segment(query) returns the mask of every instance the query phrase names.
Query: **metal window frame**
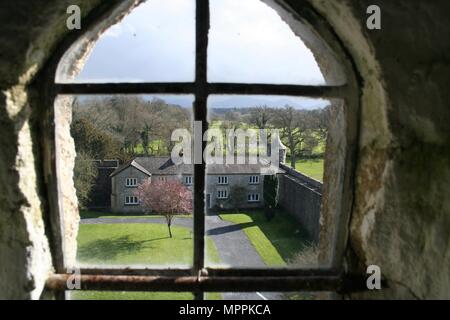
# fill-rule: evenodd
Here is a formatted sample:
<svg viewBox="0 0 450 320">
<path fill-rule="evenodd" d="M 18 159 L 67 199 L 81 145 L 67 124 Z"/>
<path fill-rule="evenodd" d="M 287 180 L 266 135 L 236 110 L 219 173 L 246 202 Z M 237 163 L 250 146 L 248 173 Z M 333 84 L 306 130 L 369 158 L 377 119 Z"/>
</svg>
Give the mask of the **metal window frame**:
<svg viewBox="0 0 450 320">
<path fill-rule="evenodd" d="M 43 169 L 48 202 L 46 210 L 49 214 L 45 217 L 49 235 L 52 255 L 56 273 L 48 278 L 46 285 L 47 289 L 62 292 L 66 290 L 67 279 L 72 275 L 66 273 L 64 259 L 64 234 L 56 171 L 56 147 L 54 119 L 54 101 L 58 95 L 131 94 L 192 94 L 196 97 L 193 106 L 194 121 L 201 121 L 203 133 L 208 129 L 207 112 L 207 97 L 213 94 L 275 95 L 304 96 L 314 98 L 336 98 L 346 100 L 349 96 L 353 110 L 358 110 L 359 92 L 355 93 L 354 85 L 347 84 L 334 86 L 252 84 L 246 83 L 207 83 L 207 61 L 208 33 L 210 25 L 209 0 L 196 0 L 196 66 L 195 81 L 191 83 L 55 83 L 56 70 L 61 59 L 74 42 L 80 38 L 101 19 L 108 17 L 122 0 L 113 0 L 102 3 L 84 18 L 84 29 L 70 32 L 55 51 L 51 58 L 36 79 L 34 85 L 42 92 L 38 99 L 40 108 L 43 156 Z M 331 291 L 344 293 L 366 289 L 364 277 L 345 273 L 340 266 L 323 269 L 261 269 L 213 268 L 205 267 L 205 189 L 206 167 L 203 162 L 194 166 L 193 186 L 194 196 L 193 216 L 194 230 L 193 234 L 194 250 L 192 268 L 178 269 L 81 268 L 81 290 L 155 291 L 193 291 L 196 299 L 203 300 L 203 293 L 209 291 L 232 291 L 239 292 L 260 290 L 284 292 L 291 291 Z M 305 0 L 289 1 L 274 0 L 286 8 L 286 2 L 305 16 L 305 20 L 314 28 L 320 29 L 335 38 L 335 42 L 331 47 L 339 52 L 351 64 L 344 67 L 359 82 L 352 59 L 330 27 Z M 343 210 L 351 208 L 351 194 L 344 197 L 347 203 Z M 349 151 L 348 163 L 356 156 L 354 151 Z M 344 243 L 337 245 L 337 250 L 343 254 Z M 206 142 L 202 141 L 202 149 L 206 147 Z M 346 186 L 352 187 L 351 182 L 346 182 Z M 353 173 L 353 166 L 347 170 Z M 359 115 L 354 115 L 354 119 L 359 119 Z M 345 228 L 343 224 L 337 228 Z M 56 297 L 63 298 L 62 294 Z"/>
</svg>

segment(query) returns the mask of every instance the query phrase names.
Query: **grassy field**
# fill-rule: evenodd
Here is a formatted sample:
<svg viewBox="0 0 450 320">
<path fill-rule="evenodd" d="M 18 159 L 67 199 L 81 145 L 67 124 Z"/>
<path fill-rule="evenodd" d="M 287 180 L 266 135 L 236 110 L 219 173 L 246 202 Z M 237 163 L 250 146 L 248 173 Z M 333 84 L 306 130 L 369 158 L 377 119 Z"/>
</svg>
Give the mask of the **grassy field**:
<svg viewBox="0 0 450 320">
<path fill-rule="evenodd" d="M 161 215 L 157 215 L 139 214 L 135 213 L 131 214 L 121 213 L 101 212 L 89 211 L 80 210 L 79 214 L 81 219 L 100 218 L 150 218 L 148 219 L 156 218 L 160 218 L 165 217 Z M 178 215 L 175 217 L 180 218 L 192 218 L 192 215 Z"/>
<path fill-rule="evenodd" d="M 73 291 L 70 295 L 70 300 L 193 300 L 193 294 L 188 292 L 179 293 L 167 292 L 119 292 L 79 291 Z"/>
<path fill-rule="evenodd" d="M 192 264 L 193 248 L 192 233 L 190 229 L 176 226 L 172 227 L 173 238 L 169 238 L 166 224 L 130 224 L 81 224 L 78 235 L 78 254 L 77 258 L 80 264 L 85 265 L 147 265 L 172 267 L 179 266 L 188 266 Z M 115 299 L 139 300 L 154 299 L 158 300 L 165 299 L 179 300 L 192 299 L 192 293 L 175 293 L 153 292 L 140 293 L 132 292 L 79 292 L 72 293 L 72 299 L 92 299 L 96 300 L 109 299 Z M 207 259 L 212 263 L 219 263 L 220 259 L 215 245 L 212 240 L 207 238 L 206 243 L 208 255 Z M 220 294 L 210 294 L 207 299 L 220 299 Z"/>
<path fill-rule="evenodd" d="M 267 221 L 263 213 L 258 210 L 253 212 L 237 213 L 226 213 L 220 214 L 221 218 L 226 221 L 241 225 L 243 230 L 267 266 L 285 266 L 288 260 L 292 258 L 294 254 L 303 248 L 306 243 L 305 233 L 300 228 L 298 222 L 286 214 L 279 212 L 271 221 Z"/>
<path fill-rule="evenodd" d="M 129 223 L 125 224 L 81 224 L 78 235 L 78 261 L 82 264 L 97 264 L 120 265 L 139 264 L 152 265 L 177 266 L 175 265 L 187 266 L 192 264 L 192 230 L 182 227 L 172 226 L 173 239 L 169 237 L 168 232 L 167 225 L 163 224 L 138 224 Z M 212 262 L 219 262 L 219 257 L 214 244 L 211 239 L 207 239 L 209 258 Z"/>
<path fill-rule="evenodd" d="M 297 160 L 296 163 L 296 170 L 314 179 L 323 182 L 324 163 L 323 159 L 319 159 L 315 160 L 316 159 L 312 160 Z M 290 165 L 290 160 L 288 159 L 287 158 L 286 163 L 289 167 Z"/>
</svg>

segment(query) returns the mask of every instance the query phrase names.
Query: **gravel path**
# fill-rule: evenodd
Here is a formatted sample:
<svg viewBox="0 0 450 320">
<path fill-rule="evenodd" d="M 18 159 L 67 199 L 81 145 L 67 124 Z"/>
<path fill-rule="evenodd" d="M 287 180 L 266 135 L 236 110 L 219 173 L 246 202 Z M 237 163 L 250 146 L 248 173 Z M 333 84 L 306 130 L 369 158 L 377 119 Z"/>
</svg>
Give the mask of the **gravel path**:
<svg viewBox="0 0 450 320">
<path fill-rule="evenodd" d="M 217 248 L 221 262 L 221 266 L 240 267 L 264 267 L 266 266 L 246 235 L 241 229 L 241 226 L 223 220 L 217 215 L 209 215 L 205 217 L 206 233 L 214 242 Z M 143 223 L 151 223 L 166 224 L 165 218 L 95 218 L 81 219 L 79 224 L 106 224 Z M 242 293 L 222 293 L 223 299 L 228 300 L 261 300 L 265 299 L 272 300 L 280 299 L 280 294 L 274 293 L 266 293 L 244 292 Z M 175 217 L 173 220 L 173 225 L 189 228 L 193 227 L 193 220 L 190 218 L 179 218 Z"/>
</svg>

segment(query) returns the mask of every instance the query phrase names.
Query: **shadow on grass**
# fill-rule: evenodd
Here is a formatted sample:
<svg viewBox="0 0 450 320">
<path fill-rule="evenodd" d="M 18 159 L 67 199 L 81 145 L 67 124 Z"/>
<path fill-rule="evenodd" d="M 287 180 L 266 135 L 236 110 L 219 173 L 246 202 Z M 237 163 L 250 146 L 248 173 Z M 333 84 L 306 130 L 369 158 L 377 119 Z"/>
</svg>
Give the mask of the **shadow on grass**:
<svg viewBox="0 0 450 320">
<path fill-rule="evenodd" d="M 120 213 L 102 212 L 88 211 L 80 210 L 79 213 L 81 219 L 86 219 L 99 218 L 111 216 L 119 216 L 124 218 L 129 217 L 149 217 L 149 215 L 148 214 L 140 213 Z"/>
<path fill-rule="evenodd" d="M 218 235 L 227 233 L 232 232 L 239 231 L 245 229 L 245 228 L 255 226 L 255 223 L 253 222 L 246 222 L 248 223 L 243 223 L 235 224 L 227 226 L 214 228 L 207 231 L 207 235 Z"/>
<path fill-rule="evenodd" d="M 107 260 L 112 260 L 121 254 L 132 255 L 144 249 L 153 248 L 150 243 L 153 241 L 166 239 L 170 237 L 164 237 L 138 241 L 132 240 L 128 235 L 117 238 L 109 239 L 98 239 L 84 244 L 78 248 L 77 259 L 82 262 L 94 261 L 110 262 Z"/>
</svg>

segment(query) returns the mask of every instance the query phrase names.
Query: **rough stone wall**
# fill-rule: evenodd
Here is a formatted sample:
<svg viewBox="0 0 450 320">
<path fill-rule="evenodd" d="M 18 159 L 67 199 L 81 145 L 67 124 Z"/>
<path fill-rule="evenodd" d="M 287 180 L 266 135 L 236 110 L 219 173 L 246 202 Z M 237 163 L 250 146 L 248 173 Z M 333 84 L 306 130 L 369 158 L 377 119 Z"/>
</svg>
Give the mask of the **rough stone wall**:
<svg viewBox="0 0 450 320">
<path fill-rule="evenodd" d="M 48 231 L 44 226 L 46 202 L 45 187 L 39 127 L 41 120 L 37 118 L 38 102 L 38 92 L 30 85 L 59 43 L 68 31 L 66 27 L 66 8 L 72 4 L 78 4 L 81 8 L 83 17 L 101 2 L 100 0 L 51 1 L 43 0 L 30 1 L 19 0 L 12 2 L 0 2 L 0 77 L 0 215 L 0 299 L 38 299 L 44 287 L 46 278 L 53 269 L 49 248 Z M 79 215 L 73 210 L 65 221 L 69 238 L 75 239 Z M 76 243 L 73 241 L 67 245 L 73 249 L 67 250 L 68 262 L 75 256 Z M 69 151 L 66 155 L 68 160 L 73 157 L 72 143 L 64 146 Z M 69 161 L 62 172 L 70 175 L 73 167 Z M 67 201 L 72 202 L 76 199 L 73 194 L 67 194 Z M 67 183 L 67 189 L 74 187 Z"/>
<path fill-rule="evenodd" d="M 349 267 L 363 272 L 366 265 L 378 264 L 391 289 L 354 296 L 366 298 L 450 298 L 450 169 L 449 126 L 450 114 L 448 85 L 450 78 L 450 29 L 448 25 L 449 1 L 375 1 L 382 9 L 382 31 L 370 31 L 365 28 L 366 9 L 374 1 L 339 1 L 311 0 L 312 5 L 325 16 L 353 57 L 358 71 L 363 80 L 361 131 L 354 206 L 351 218 L 351 229 L 348 249 Z"/>
<path fill-rule="evenodd" d="M 382 31 L 369 31 L 365 29 L 366 7 L 374 2 L 366 0 L 308 0 L 329 22 L 354 60 L 357 71 L 363 80 L 362 97 L 361 135 L 357 164 L 355 196 L 351 217 L 347 256 L 349 269 L 363 271 L 365 265 L 378 264 L 392 289 L 353 296 L 367 298 L 383 297 L 410 298 L 450 298 L 450 201 L 450 149 L 447 143 L 450 139 L 449 79 L 450 75 L 450 30 L 448 26 L 448 15 L 450 4 L 447 0 L 395 0 L 376 0 L 382 9 Z M 17 0 L 0 3 L 0 120 L 1 127 L 0 146 L 0 298 L 38 298 L 47 275 L 52 269 L 48 243 L 43 222 L 45 199 L 43 185 L 41 153 L 38 142 L 35 96 L 29 85 L 67 31 L 65 27 L 66 9 L 69 4 L 80 4 L 84 16 L 102 0 Z"/>
<path fill-rule="evenodd" d="M 52 269 L 48 243 L 43 222 L 42 187 L 42 173 L 36 127 L 36 121 L 33 117 L 32 93 L 27 88 L 64 32 L 64 13 L 69 1 L 55 1 L 51 3 L 46 1 L 16 1 L 0 3 L 0 22 L 2 31 L 0 35 L 0 121 L 1 125 L 0 178 L 0 299 L 39 299 L 47 275 Z M 84 1 L 84 8 L 91 7 L 97 1 Z"/>
</svg>

